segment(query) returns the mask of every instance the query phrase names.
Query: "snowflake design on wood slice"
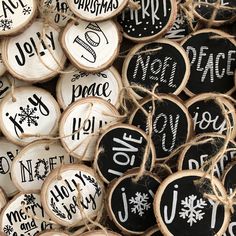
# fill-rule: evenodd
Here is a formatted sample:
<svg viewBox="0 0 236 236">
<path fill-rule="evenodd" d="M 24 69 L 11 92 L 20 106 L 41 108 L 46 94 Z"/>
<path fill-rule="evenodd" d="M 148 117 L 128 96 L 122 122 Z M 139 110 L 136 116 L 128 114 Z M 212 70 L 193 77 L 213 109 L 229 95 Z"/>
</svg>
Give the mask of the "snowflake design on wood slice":
<svg viewBox="0 0 236 236">
<path fill-rule="evenodd" d="M 35 202 L 36 198 L 32 195 L 34 194 L 25 194 L 24 197 L 24 201 L 26 205 L 35 205 Z"/>
<path fill-rule="evenodd" d="M 181 204 L 183 207 L 179 213 L 180 217 L 184 219 L 188 219 L 187 221 L 192 227 L 193 223 L 197 223 L 197 221 L 200 221 L 204 218 L 202 217 L 206 214 L 201 210 L 205 208 L 203 207 L 208 205 L 207 204 L 202 198 L 198 199 L 197 200 L 197 196 L 193 195 L 188 196 L 190 197 L 185 197 L 185 199 L 181 201 Z"/>
<path fill-rule="evenodd" d="M 29 15 L 31 12 L 31 7 L 27 6 L 26 5 L 23 9 L 22 13 L 25 15 Z"/>
<path fill-rule="evenodd" d="M 26 108 L 20 107 L 21 113 L 20 113 L 17 115 L 21 118 L 20 119 L 19 123 L 21 124 L 25 122 L 27 122 L 27 123 L 30 128 L 31 124 L 32 124 L 36 126 L 38 126 L 38 124 L 36 120 L 40 119 L 39 118 L 39 116 L 36 116 L 35 113 L 37 110 L 36 106 L 35 108 L 30 108 L 30 107 L 28 104 Z"/>
<path fill-rule="evenodd" d="M 13 21 L 10 19 L 1 19 L 0 22 L 0 29 L 3 31 L 10 30 L 12 27 Z"/>
<path fill-rule="evenodd" d="M 5 225 L 3 229 L 3 232 L 8 235 L 12 235 L 10 234 L 14 231 L 12 226 L 8 225 Z"/>
<path fill-rule="evenodd" d="M 151 208 L 150 203 L 148 203 L 149 198 L 148 195 L 148 194 L 137 192 L 135 195 L 135 197 L 131 197 L 128 202 L 134 206 L 131 208 L 131 212 L 135 214 L 138 214 L 139 216 L 143 216 L 144 212 Z"/>
</svg>

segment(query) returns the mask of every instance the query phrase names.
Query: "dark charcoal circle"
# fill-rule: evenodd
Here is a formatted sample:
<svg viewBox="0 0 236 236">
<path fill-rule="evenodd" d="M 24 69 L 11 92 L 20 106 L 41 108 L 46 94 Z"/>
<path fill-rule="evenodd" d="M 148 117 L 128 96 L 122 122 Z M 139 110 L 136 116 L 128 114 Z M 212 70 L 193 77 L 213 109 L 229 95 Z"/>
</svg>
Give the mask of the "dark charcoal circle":
<svg viewBox="0 0 236 236">
<path fill-rule="evenodd" d="M 131 126 L 130 128 L 126 127 L 120 127 L 118 126 L 105 134 L 99 142 L 99 149 L 101 148 L 104 150 L 101 152 L 99 152 L 97 159 L 97 165 L 100 172 L 103 178 L 104 178 L 109 182 L 115 178 L 119 177 L 128 170 L 135 167 L 139 167 L 142 163 L 145 150 L 147 143 L 146 137 L 143 136 L 137 129 L 135 130 Z M 149 158 L 146 164 L 146 169 L 150 170 L 152 163 L 152 155 L 150 152 Z"/>
<path fill-rule="evenodd" d="M 234 71 L 236 67 L 236 47 L 231 41 L 224 38 L 216 38 L 210 39 L 210 37 L 215 36 L 222 37 L 216 33 L 212 32 L 202 32 L 194 35 L 189 38 L 184 42 L 182 46 L 187 52 L 190 60 L 191 66 L 191 73 L 186 87 L 190 92 L 194 94 L 198 94 L 206 92 L 212 92 L 227 93 L 234 88 Z"/>
<path fill-rule="evenodd" d="M 146 88 L 152 90 L 155 85 L 158 84 L 156 91 L 160 93 L 175 93 L 178 89 L 178 93 L 182 92 L 179 89 L 182 86 L 184 90 L 184 85 L 186 78 L 187 65 L 183 55 L 175 46 L 170 44 L 167 40 L 166 42 L 158 42 L 147 44 L 136 52 L 136 53 L 128 63 L 126 74 L 127 80 L 130 85 L 137 84 Z M 143 51 L 160 48 L 158 51 L 150 53 L 138 53 Z"/>
<path fill-rule="evenodd" d="M 151 37 L 158 34 L 166 27 L 171 16 L 172 7 L 172 0 L 141 0 L 143 1 L 134 0 L 134 2 L 139 2 L 141 5 L 141 9 L 135 11 L 127 8 L 118 16 L 118 22 L 122 27 L 124 31 L 128 36 L 133 38 L 140 39 L 147 37 Z"/>
</svg>

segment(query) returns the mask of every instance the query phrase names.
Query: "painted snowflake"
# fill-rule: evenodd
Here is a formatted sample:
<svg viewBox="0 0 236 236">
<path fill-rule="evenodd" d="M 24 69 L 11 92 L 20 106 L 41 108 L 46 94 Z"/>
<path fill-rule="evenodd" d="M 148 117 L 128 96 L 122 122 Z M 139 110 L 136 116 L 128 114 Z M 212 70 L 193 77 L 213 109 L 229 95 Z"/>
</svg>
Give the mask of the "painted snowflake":
<svg viewBox="0 0 236 236">
<path fill-rule="evenodd" d="M 30 107 L 28 104 L 26 108 L 20 107 L 21 113 L 20 113 L 17 115 L 21 118 L 20 119 L 19 123 L 21 124 L 25 122 L 27 122 L 27 123 L 30 128 L 31 124 L 32 124 L 36 126 L 38 126 L 37 120 L 39 119 L 39 116 L 36 116 L 35 113 L 37 110 L 37 108 L 30 108 Z"/>
<path fill-rule="evenodd" d="M 137 192 L 135 195 L 135 197 L 131 197 L 129 200 L 129 203 L 133 205 L 132 209 L 131 207 L 131 212 L 135 214 L 138 214 L 139 216 L 143 216 L 144 212 L 151 208 L 151 203 L 148 203 L 148 198 L 149 200 L 148 194 Z"/>
<path fill-rule="evenodd" d="M 188 196 L 190 197 L 185 197 L 185 199 L 181 201 L 181 204 L 183 207 L 179 213 L 180 217 L 184 219 L 188 219 L 187 221 L 190 225 L 191 226 L 198 221 L 202 220 L 205 213 L 201 210 L 205 208 L 203 207 L 208 205 L 207 204 L 202 198 L 198 199 L 197 200 L 197 196 L 193 195 Z"/>
<path fill-rule="evenodd" d="M 32 195 L 34 194 L 25 194 L 24 197 L 24 201 L 26 205 L 34 205 L 35 203 L 36 198 Z"/>
<path fill-rule="evenodd" d="M 3 31 L 10 30 L 12 27 L 13 21 L 9 19 L 1 19 L 0 22 L 0 29 Z"/>
<path fill-rule="evenodd" d="M 12 235 L 10 234 L 14 231 L 12 226 L 8 225 L 5 225 L 3 229 L 3 232 L 8 235 Z"/>
<path fill-rule="evenodd" d="M 25 15 L 29 15 L 31 12 L 31 8 L 27 6 L 26 5 L 23 9 L 22 13 Z"/>
</svg>

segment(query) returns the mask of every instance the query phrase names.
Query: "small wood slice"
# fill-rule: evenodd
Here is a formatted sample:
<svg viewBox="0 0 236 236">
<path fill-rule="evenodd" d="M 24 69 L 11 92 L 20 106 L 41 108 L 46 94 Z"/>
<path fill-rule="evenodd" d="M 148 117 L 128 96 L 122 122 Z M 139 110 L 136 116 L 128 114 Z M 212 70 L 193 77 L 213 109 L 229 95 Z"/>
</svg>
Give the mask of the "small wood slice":
<svg viewBox="0 0 236 236">
<path fill-rule="evenodd" d="M 154 112 L 152 122 L 152 140 L 156 149 L 156 156 L 157 160 L 163 160 L 167 158 L 170 153 L 180 146 L 186 142 L 191 138 L 193 131 L 192 121 L 191 117 L 186 108 L 180 100 L 175 96 L 168 95 L 164 94 L 159 94 L 158 97 L 159 99 L 154 101 L 155 106 L 156 107 L 152 108 L 152 99 L 146 99 L 140 104 L 144 109 L 147 113 Z M 149 129 L 148 120 L 142 109 L 137 108 L 131 115 L 130 118 L 129 123 L 134 125 L 142 129 L 147 133 Z"/>
<path fill-rule="evenodd" d="M 211 133 L 205 133 L 199 136 L 191 141 L 196 144 L 185 147 L 179 156 L 178 165 L 178 170 L 196 169 L 200 169 L 205 163 L 205 166 L 206 171 L 211 163 L 210 160 L 214 160 L 225 143 L 226 137 L 222 135 L 219 135 Z M 236 160 L 236 143 L 232 140 L 227 144 L 227 149 L 232 149 L 232 150 L 225 152 L 220 159 L 215 165 L 214 170 L 214 175 L 219 178 L 221 178 L 223 173 L 225 170 L 226 166 L 234 160 Z M 209 165 L 206 165 L 207 161 L 209 161 Z M 196 143 L 201 142 L 201 145 Z M 203 143 L 204 141 L 205 139 L 205 143 Z"/>
<path fill-rule="evenodd" d="M 47 140 L 42 140 L 31 143 L 21 150 L 20 152 L 14 160 L 12 164 L 11 171 L 12 180 L 15 185 L 21 192 L 25 192 L 40 191 L 43 183 L 46 178 L 53 169 L 64 164 L 74 163 L 75 159 L 71 157 L 61 145 L 59 141 L 58 142 L 54 142 Z"/>
<path fill-rule="evenodd" d="M 122 176 L 128 170 L 136 167 L 140 167 L 143 161 L 145 151 L 147 147 L 148 138 L 145 133 L 145 132 L 139 129 L 134 126 L 125 124 L 117 124 L 105 130 L 105 131 L 100 137 L 97 143 L 95 154 L 94 166 L 98 173 L 101 178 L 107 183 L 118 177 Z M 147 170 L 152 170 L 153 165 L 156 158 L 155 153 L 155 147 L 151 141 L 149 148 L 149 155 L 147 161 L 145 165 Z"/>
<path fill-rule="evenodd" d="M 2 0 L 0 3 L 0 13 L 1 17 L 0 32 L 0 36 L 5 36 L 14 35 L 23 31 L 33 20 L 37 12 L 37 4 L 35 0 L 18 0 L 10 1 Z"/>
<path fill-rule="evenodd" d="M 70 8 L 78 18 L 83 19 L 83 20 L 92 22 L 99 21 L 104 21 L 108 19 L 112 18 L 121 12 L 125 7 L 128 3 L 129 0 L 103 0 L 88 2 L 79 0 L 72 0 L 68 2 Z"/>
<path fill-rule="evenodd" d="M 4 232 L 7 235 L 23 235 L 32 236 L 42 231 L 49 229 L 58 228 L 59 226 L 55 224 L 49 223 L 50 219 L 43 209 L 41 202 L 40 195 L 34 193 L 30 193 L 24 194 L 22 193 L 15 196 L 6 206 L 3 210 L 0 215 L 0 231 Z"/>
<path fill-rule="evenodd" d="M 31 83 L 42 82 L 50 79 L 57 75 L 63 66 L 66 60 L 66 58 L 60 45 L 58 39 L 60 30 L 50 25 L 45 28 L 45 32 L 43 35 L 45 25 L 44 25 L 43 21 L 38 19 L 26 30 L 21 34 L 15 37 L 7 38 L 3 41 L 2 50 L 2 57 L 3 61 L 7 68 L 10 73 L 17 78 Z"/>
<path fill-rule="evenodd" d="M 206 92 L 215 92 L 227 94 L 231 94 L 235 91 L 234 82 L 234 70 L 236 66 L 236 43 L 234 39 L 231 39 L 231 35 L 224 33 L 223 31 L 211 29 L 203 29 L 205 30 L 200 30 L 193 33 L 186 38 L 181 44 L 186 51 L 190 60 L 191 66 L 191 72 L 190 77 L 186 86 L 185 92 L 190 96 Z"/>
<path fill-rule="evenodd" d="M 81 98 L 89 97 L 92 96 L 99 97 L 104 99 L 112 104 L 117 107 L 119 106 L 119 98 L 120 92 L 123 86 L 121 81 L 121 77 L 118 72 L 114 67 L 111 67 L 106 70 L 102 72 L 96 73 L 95 74 L 84 72 L 77 70 L 74 66 L 69 66 L 66 71 L 71 71 L 71 73 L 65 73 L 61 75 L 57 83 L 56 92 L 57 90 L 57 99 L 61 107 L 64 109 L 74 102 Z"/>
<path fill-rule="evenodd" d="M 185 87 L 187 83 L 190 73 L 190 65 L 188 57 L 185 51 L 178 44 L 167 39 L 162 39 L 146 44 L 139 44 L 135 46 L 131 49 L 124 62 L 122 72 L 122 76 L 125 86 L 139 85 L 152 91 L 154 87 L 158 84 L 156 88 L 156 92 L 161 93 L 172 93 L 178 95 Z M 134 89 L 133 93 L 138 99 L 142 98 L 142 94 L 139 93 L 141 92 Z M 143 52 L 152 50 L 148 53 L 143 53 Z"/>
<path fill-rule="evenodd" d="M 171 235 L 179 236 L 186 235 L 199 236 L 210 236 L 223 235 L 227 228 L 230 218 L 229 208 L 205 197 L 204 193 L 212 193 L 211 180 L 216 189 L 223 198 L 226 197 L 226 192 L 222 184 L 218 179 L 200 171 L 194 170 L 185 170 L 173 174 L 163 181 L 156 193 L 154 203 L 154 210 L 159 227 L 162 233 L 166 236 L 173 236 Z"/>
<path fill-rule="evenodd" d="M 142 1 L 134 0 L 135 3 L 139 3 L 141 7 L 137 10 L 129 9 L 125 9 L 118 17 L 118 23 L 122 26 L 124 33 L 124 37 L 136 42 L 144 42 L 151 41 L 155 39 L 164 35 L 172 26 L 176 17 L 177 13 L 177 4 L 175 0 L 144 0 Z"/>
<path fill-rule="evenodd" d="M 7 94 L 0 104 L 0 123 L 1 129 L 4 135 L 11 141 L 17 144 L 17 145 L 24 146 L 31 142 L 42 138 L 40 136 L 55 135 L 58 129 L 58 123 L 60 115 L 60 110 L 58 105 L 56 101 L 50 93 L 43 89 L 36 87 L 30 86 L 32 87 L 26 87 L 16 88 L 14 91 L 14 99 L 11 94 Z"/>
<path fill-rule="evenodd" d="M 62 115 L 60 122 L 59 133 L 60 133 L 61 141 L 65 149 L 73 156 L 79 159 L 90 161 L 94 160 L 95 149 L 96 143 L 99 136 L 99 132 L 104 129 L 113 124 L 118 120 L 119 114 L 116 108 L 112 105 L 106 101 L 100 98 L 92 97 L 88 97 L 79 100 L 75 102 L 66 109 Z"/>
<path fill-rule="evenodd" d="M 86 22 L 82 20 L 77 20 L 77 22 L 72 22 L 67 25 L 63 32 L 61 39 L 61 44 L 65 52 L 70 60 L 76 67 L 82 71 L 89 72 L 100 72 L 110 67 L 113 63 L 119 52 L 121 40 L 120 30 L 114 21 L 110 20 L 105 21 L 96 23 Z"/>
<path fill-rule="evenodd" d="M 153 198 L 156 191 L 160 184 L 160 180 L 149 172 L 144 172 L 140 179 L 138 181 L 134 180 L 138 173 L 139 169 L 134 169 L 117 179 L 110 183 L 108 191 L 108 197 L 106 202 L 107 206 L 107 210 L 109 215 L 113 221 L 123 232 L 131 234 L 141 234 L 149 228 L 156 225 L 156 222 L 152 206 L 153 202 Z M 138 204 L 142 201 L 142 207 Z"/>
<path fill-rule="evenodd" d="M 212 0 L 204 1 L 200 4 L 198 0 L 194 0 L 193 3 L 193 11 L 194 15 L 202 21 L 206 23 L 206 24 L 211 23 L 211 26 L 219 26 L 226 23 L 231 21 L 231 20 L 235 19 L 236 9 L 236 2 L 233 0 L 223 0 L 219 1 L 219 5 L 217 0 Z M 216 13 L 216 14 L 215 18 L 211 21 L 215 7 L 219 7 Z M 229 8 L 227 9 L 223 8 L 225 7 Z"/>
<path fill-rule="evenodd" d="M 212 132 L 220 134 L 227 134 L 227 130 L 228 128 L 232 129 L 230 134 L 232 139 L 236 136 L 236 115 L 234 106 L 229 101 L 224 98 L 219 97 L 219 94 L 213 93 L 204 93 L 193 97 L 186 102 L 186 106 L 193 119 L 194 123 L 194 130 L 196 134 L 207 133 Z M 227 114 L 228 111 L 228 118 L 231 124 L 231 125 L 228 124 L 224 114 Z M 226 108 L 222 112 L 222 107 Z"/>
<path fill-rule="evenodd" d="M 44 209 L 53 220 L 64 226 L 71 227 L 83 224 L 87 219 L 85 215 L 91 219 L 96 216 L 101 209 L 103 204 L 104 192 L 104 188 L 102 182 L 97 178 L 93 169 L 88 167 L 84 165 L 68 164 L 52 171 L 46 179 L 43 185 L 41 193 L 42 201 Z"/>
<path fill-rule="evenodd" d="M 3 137 L 1 137 L 0 140 L 0 186 L 5 192 L 8 197 L 11 197 L 15 195 L 18 191 L 14 184 L 13 184 L 11 176 L 11 171 L 12 163 L 14 159 L 17 155 L 21 149 L 20 147 L 10 142 Z"/>
</svg>

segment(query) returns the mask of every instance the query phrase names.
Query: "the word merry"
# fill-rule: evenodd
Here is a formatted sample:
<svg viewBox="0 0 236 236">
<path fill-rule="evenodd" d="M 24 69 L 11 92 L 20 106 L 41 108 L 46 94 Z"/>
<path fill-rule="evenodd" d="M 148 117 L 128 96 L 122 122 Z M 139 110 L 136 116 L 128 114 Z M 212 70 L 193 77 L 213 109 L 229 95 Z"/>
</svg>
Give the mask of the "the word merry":
<svg viewBox="0 0 236 236">
<path fill-rule="evenodd" d="M 125 18 L 130 18 L 133 21 L 135 21 L 135 25 L 139 25 L 142 24 L 142 21 L 147 18 L 150 19 L 151 17 L 151 24 L 154 25 L 160 22 L 160 17 L 166 17 L 167 15 L 167 4 L 166 0 L 151 0 L 149 1 L 143 0 L 140 1 L 141 9 L 139 10 L 134 10 L 130 9 L 129 12 L 130 13 L 129 17 L 127 11 L 123 11 L 122 15 L 122 19 L 124 22 Z M 141 11 L 141 15 L 140 13 Z"/>
</svg>

